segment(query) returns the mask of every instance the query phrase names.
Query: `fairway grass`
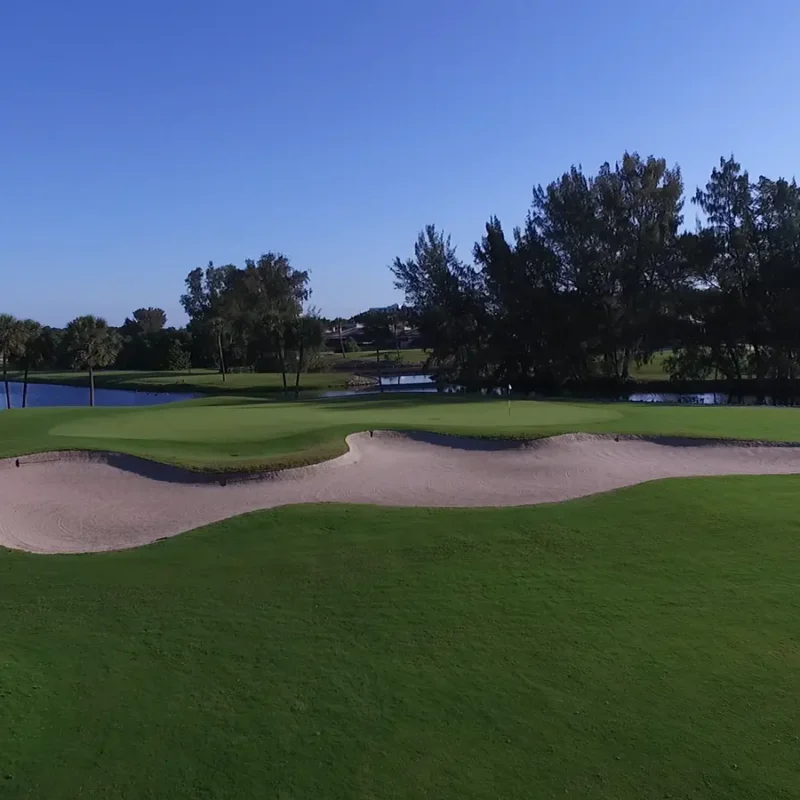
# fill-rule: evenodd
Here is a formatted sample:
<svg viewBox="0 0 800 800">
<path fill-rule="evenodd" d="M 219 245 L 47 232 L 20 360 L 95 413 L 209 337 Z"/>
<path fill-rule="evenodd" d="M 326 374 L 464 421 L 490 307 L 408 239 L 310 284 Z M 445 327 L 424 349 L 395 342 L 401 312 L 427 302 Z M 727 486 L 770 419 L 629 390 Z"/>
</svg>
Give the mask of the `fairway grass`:
<svg viewBox="0 0 800 800">
<path fill-rule="evenodd" d="M 274 396 L 282 394 L 282 378 L 280 373 L 245 372 L 227 374 L 224 383 L 219 371 L 201 368 L 184 371 L 99 370 L 95 375 L 96 386 L 102 388 L 156 392 L 179 392 L 209 394 L 240 394 Z M 367 366 L 373 371 L 377 370 L 377 353 L 373 351 L 360 351 L 345 354 L 326 352 L 322 357 L 323 372 L 305 372 L 301 374 L 300 388 L 303 392 L 345 388 L 352 368 Z M 30 383 L 48 383 L 83 387 L 89 385 L 89 374 L 72 370 L 31 371 L 29 378 Z M 382 351 L 381 356 L 382 367 L 396 370 L 404 366 L 416 370 L 424 364 L 430 354 L 420 349 L 408 349 L 398 351 Z M 632 367 L 632 377 L 640 381 L 667 380 L 663 364 L 670 351 L 655 353 L 650 363 Z M 295 376 L 287 373 L 288 388 L 293 391 Z M 10 379 L 22 381 L 22 372 L 11 372 Z"/>
<path fill-rule="evenodd" d="M 381 350 L 381 362 L 390 366 L 401 365 L 412 367 L 419 367 L 423 365 L 431 353 L 422 349 L 409 349 L 395 350 Z M 354 352 L 348 352 L 343 355 L 339 352 L 327 352 L 323 354 L 324 363 L 336 369 L 340 369 L 341 362 L 377 362 L 378 351 L 365 349 Z"/>
<path fill-rule="evenodd" d="M 224 382 L 217 370 L 197 369 L 190 372 L 118 370 L 102 370 L 95 373 L 95 386 L 99 388 L 153 392 L 179 392 L 205 394 L 238 394 L 276 396 L 283 392 L 282 374 L 278 373 L 228 373 Z M 317 373 L 301 373 L 300 391 L 346 388 L 349 373 L 321 372 Z M 28 382 L 89 387 L 88 373 L 65 370 L 31 372 Z M 288 391 L 294 392 L 295 374 L 287 374 Z M 11 379 L 21 381 L 23 376 L 19 373 L 12 373 Z"/>
<path fill-rule="evenodd" d="M 576 432 L 800 442 L 800 414 L 792 408 L 688 407 L 626 404 L 517 401 L 490 400 L 438 395 L 388 394 L 383 396 L 290 402 L 276 402 L 233 396 L 138 408 L 52 408 L 17 410 L 0 414 L 0 457 L 52 450 L 87 449 L 121 452 L 194 468 L 225 469 L 272 469 L 316 463 L 343 453 L 347 434 L 368 430 L 422 431 L 455 435 L 526 439 Z"/>
<path fill-rule="evenodd" d="M 635 365 L 631 368 L 631 374 L 634 379 L 641 381 L 665 381 L 669 379 L 669 375 L 665 372 L 665 362 L 668 357 L 672 355 L 672 351 L 666 350 L 655 353 L 647 364 Z"/>
<path fill-rule="evenodd" d="M 570 503 L 527 509 L 447 511 L 306 505 L 245 516 L 142 549 L 103 555 L 47 557 L 0 550 L 0 797 L 15 798 L 419 798 L 794 798 L 799 796 L 800 669 L 800 479 L 792 477 L 669 480 Z"/>
</svg>

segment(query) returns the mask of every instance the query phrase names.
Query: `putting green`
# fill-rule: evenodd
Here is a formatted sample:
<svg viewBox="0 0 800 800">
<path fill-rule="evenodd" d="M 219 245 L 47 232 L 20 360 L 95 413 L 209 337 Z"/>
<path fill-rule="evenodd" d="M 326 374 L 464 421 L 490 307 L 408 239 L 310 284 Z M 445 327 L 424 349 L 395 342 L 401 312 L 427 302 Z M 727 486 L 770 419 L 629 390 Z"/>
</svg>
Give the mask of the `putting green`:
<svg viewBox="0 0 800 800">
<path fill-rule="evenodd" d="M 343 453 L 347 434 L 371 429 L 412 430 L 458 435 L 527 439 L 569 432 L 606 433 L 800 442 L 800 411 L 788 408 L 688 407 L 617 403 L 513 401 L 510 414 L 507 401 L 446 396 L 390 394 L 368 398 L 274 402 L 245 397 L 213 398 L 145 408 L 46 408 L 0 413 L 0 457 L 51 450 L 84 449 L 119 451 L 185 466 L 225 469 L 278 468 L 314 463 Z"/>
<path fill-rule="evenodd" d="M 133 439 L 166 439 L 183 442 L 210 441 L 251 441 L 253 437 L 266 438 L 318 429 L 354 425 L 363 429 L 378 426 L 429 429 L 450 429 L 479 434 L 511 432 L 516 433 L 527 427 L 558 426 L 574 426 L 618 419 L 621 414 L 611 406 L 537 402 L 514 402 L 509 413 L 508 403 L 480 401 L 443 403 L 439 401 L 395 404 L 391 400 L 356 403 L 338 400 L 295 403 L 264 403 L 236 406 L 159 406 L 133 412 L 123 410 L 101 419 L 93 419 L 89 416 L 53 427 L 50 432 L 55 436 Z"/>
</svg>

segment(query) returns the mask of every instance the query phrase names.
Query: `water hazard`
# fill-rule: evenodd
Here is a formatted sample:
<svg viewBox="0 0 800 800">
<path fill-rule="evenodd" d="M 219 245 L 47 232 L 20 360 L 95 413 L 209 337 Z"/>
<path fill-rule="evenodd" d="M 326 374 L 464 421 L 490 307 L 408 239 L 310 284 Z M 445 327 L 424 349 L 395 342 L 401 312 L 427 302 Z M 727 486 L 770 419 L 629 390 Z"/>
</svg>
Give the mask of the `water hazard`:
<svg viewBox="0 0 800 800">
<path fill-rule="evenodd" d="M 615 396 L 580 396 L 569 399 L 603 401 L 684 405 L 774 405 L 773 397 L 765 397 L 761 402 L 754 396 L 732 397 L 725 393 L 672 393 L 634 392 Z M 379 384 L 371 387 L 327 392 L 322 396 L 328 398 L 377 394 L 381 392 L 410 392 L 459 394 L 465 391 L 462 386 L 437 384 L 432 376 L 419 374 L 382 377 Z M 482 395 L 506 396 L 508 392 L 507 386 L 481 390 Z"/>
<path fill-rule="evenodd" d="M 169 393 L 97 388 L 95 392 L 95 402 L 96 406 L 119 407 L 142 406 L 189 400 L 198 395 L 183 393 Z M 82 406 L 89 404 L 89 388 L 49 384 L 28 384 L 27 407 Z M 9 382 L 12 408 L 22 408 L 23 383 L 18 382 Z M 6 410 L 6 400 L 3 386 L 0 382 L 0 410 Z"/>
</svg>

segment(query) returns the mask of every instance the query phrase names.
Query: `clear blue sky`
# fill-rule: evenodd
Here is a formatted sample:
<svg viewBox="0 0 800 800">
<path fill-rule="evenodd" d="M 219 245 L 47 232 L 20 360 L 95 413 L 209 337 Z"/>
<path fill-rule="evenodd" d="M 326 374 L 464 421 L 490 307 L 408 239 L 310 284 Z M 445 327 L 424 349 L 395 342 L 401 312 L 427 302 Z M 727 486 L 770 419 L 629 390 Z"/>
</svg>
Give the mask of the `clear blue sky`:
<svg viewBox="0 0 800 800">
<path fill-rule="evenodd" d="M 329 317 L 399 300 L 386 267 L 395 255 L 410 255 L 417 231 L 428 221 L 445 227 L 466 257 L 489 215 L 497 214 L 509 229 L 523 220 L 533 184 L 550 181 L 575 162 L 590 170 L 630 149 L 680 163 L 689 190 L 704 182 L 719 157 L 733 152 L 753 174 L 791 175 L 798 171 L 800 3 L 795 0 L 603 0 L 213 0 L 3 0 L 0 9 L 0 310 L 60 325 L 82 312 L 103 315 L 116 325 L 137 306 L 162 306 L 175 324 L 183 321 L 178 302 L 186 272 L 209 261 L 238 264 L 269 249 L 285 252 L 296 266 L 312 270 L 313 302 Z"/>
</svg>

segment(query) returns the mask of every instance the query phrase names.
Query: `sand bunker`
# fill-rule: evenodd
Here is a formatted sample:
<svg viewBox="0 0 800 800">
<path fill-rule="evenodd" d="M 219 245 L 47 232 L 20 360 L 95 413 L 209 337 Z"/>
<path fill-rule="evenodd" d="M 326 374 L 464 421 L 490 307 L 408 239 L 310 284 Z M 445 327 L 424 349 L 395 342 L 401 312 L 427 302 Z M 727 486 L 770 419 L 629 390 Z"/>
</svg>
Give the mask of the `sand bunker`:
<svg viewBox="0 0 800 800">
<path fill-rule="evenodd" d="M 348 454 L 317 466 L 264 475 L 256 480 L 232 475 L 220 486 L 219 476 L 201 475 L 127 456 L 109 454 L 63 453 L 24 457 L 0 461 L 0 545 L 40 553 L 92 552 L 136 547 L 245 512 L 296 503 L 339 502 L 402 506 L 466 507 L 527 505 L 571 499 L 661 478 L 711 475 L 800 474 L 800 446 L 621 438 L 584 435 L 560 436 L 523 444 L 416 434 L 375 433 L 350 435 Z"/>
</svg>

